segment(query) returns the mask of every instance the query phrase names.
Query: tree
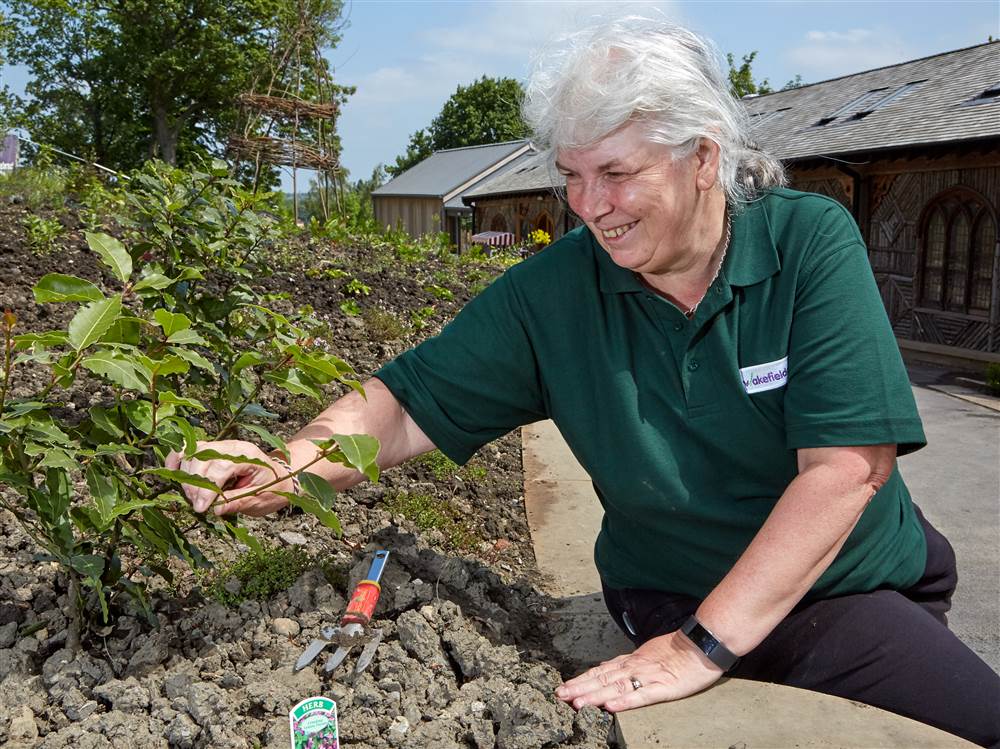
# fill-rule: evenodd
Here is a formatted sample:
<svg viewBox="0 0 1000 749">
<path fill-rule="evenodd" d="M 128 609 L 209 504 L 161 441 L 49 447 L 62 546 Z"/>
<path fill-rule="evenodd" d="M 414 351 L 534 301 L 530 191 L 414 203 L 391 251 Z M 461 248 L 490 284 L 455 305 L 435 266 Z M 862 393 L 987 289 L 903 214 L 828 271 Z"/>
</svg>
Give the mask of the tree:
<svg viewBox="0 0 1000 749">
<path fill-rule="evenodd" d="M 524 93 L 521 83 L 511 78 L 493 78 L 484 76 L 468 86 L 459 86 L 427 129 L 421 129 L 412 135 L 406 153 L 396 159 L 395 165 L 387 167 L 389 174 L 396 176 L 438 150 L 495 143 L 527 137 L 529 130 L 522 118 L 520 108 Z"/>
<path fill-rule="evenodd" d="M 12 62 L 26 64 L 32 76 L 27 88 L 26 120 L 34 138 L 75 153 L 81 153 L 122 170 L 155 156 L 171 163 L 186 162 L 196 155 L 221 153 L 226 136 L 235 128 L 238 116 L 237 95 L 250 89 L 255 75 L 269 66 L 271 53 L 282 34 L 294 33 L 291 19 L 296 3 L 272 0 L 8 0 L 21 31 L 8 46 Z M 329 28 L 325 40 L 331 47 L 339 40 L 337 23 L 343 0 L 299 0 L 315 6 Z"/>
<path fill-rule="evenodd" d="M 759 52 L 755 50 L 742 57 L 742 63 L 738 69 L 735 65 L 735 59 L 733 53 L 727 53 L 728 77 L 732 94 L 737 98 L 742 98 L 749 95 L 763 95 L 773 93 L 774 90 L 766 78 L 757 83 L 754 79 L 752 68 L 752 64 Z M 803 86 L 802 76 L 797 74 L 794 79 L 789 80 L 780 90 L 787 90 Z"/>
</svg>

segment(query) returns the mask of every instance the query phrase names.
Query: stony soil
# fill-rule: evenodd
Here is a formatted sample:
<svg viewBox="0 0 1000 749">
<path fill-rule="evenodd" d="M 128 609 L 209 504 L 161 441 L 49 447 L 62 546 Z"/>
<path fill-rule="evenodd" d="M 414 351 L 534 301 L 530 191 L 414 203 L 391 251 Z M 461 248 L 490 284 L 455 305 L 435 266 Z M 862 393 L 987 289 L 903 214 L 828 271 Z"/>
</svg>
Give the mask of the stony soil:
<svg viewBox="0 0 1000 749">
<path fill-rule="evenodd" d="M 483 449 L 465 469 L 437 460 L 415 461 L 386 473 L 377 485 L 363 485 L 340 495 L 336 509 L 346 531 L 339 540 L 310 516 L 292 513 L 247 523 L 256 535 L 275 544 L 301 546 L 317 561 L 286 590 L 262 601 L 246 600 L 229 608 L 210 598 L 191 575 L 153 598 L 158 628 L 128 614 L 86 638 L 81 652 L 66 650 L 66 581 L 54 564 L 36 561 L 36 549 L 12 516 L 0 512 L 0 745 L 15 747 L 289 747 L 288 710 L 302 698 L 322 694 L 338 701 L 342 746 L 361 749 L 389 747 L 452 748 L 608 747 L 611 716 L 589 708 L 578 713 L 554 698 L 553 689 L 574 667 L 559 660 L 550 644 L 557 625 L 547 617 L 553 602 L 540 592 L 524 514 L 519 437 L 513 434 Z M 385 248 L 339 246 L 302 240 L 275 259 L 276 275 L 262 282 L 272 291 L 287 291 L 299 303 L 308 302 L 328 325 L 338 353 L 364 375 L 441 326 L 499 269 L 429 260 L 416 266 L 400 264 Z M 27 249 L 21 224 L 24 206 L 0 204 L 0 305 L 17 313 L 20 332 L 57 327 L 69 311 L 35 306 L 30 288 L 44 273 L 57 270 L 101 282 L 101 273 L 75 221 L 64 217 L 67 232 L 53 252 L 39 255 Z M 391 550 L 374 624 L 385 633 L 370 669 L 355 679 L 352 658 L 330 675 L 323 670 L 325 655 L 299 673 L 291 669 L 303 648 L 342 612 L 349 589 L 363 574 L 376 547 Z M 271 403 L 289 434 L 313 415 L 316 407 L 276 395 Z M 340 308 L 352 277 L 371 287 L 370 293 L 357 299 L 362 315 L 345 315 Z M 440 523 L 409 512 L 403 499 L 417 495 L 434 501 Z M 85 388 L 66 397 L 82 409 L 101 393 Z M 216 558 L 234 557 L 240 549 L 209 548 Z M 315 273 L 334 266 L 349 270 L 348 277 Z M 221 581 L 234 598 L 239 595 L 239 580 Z"/>
</svg>

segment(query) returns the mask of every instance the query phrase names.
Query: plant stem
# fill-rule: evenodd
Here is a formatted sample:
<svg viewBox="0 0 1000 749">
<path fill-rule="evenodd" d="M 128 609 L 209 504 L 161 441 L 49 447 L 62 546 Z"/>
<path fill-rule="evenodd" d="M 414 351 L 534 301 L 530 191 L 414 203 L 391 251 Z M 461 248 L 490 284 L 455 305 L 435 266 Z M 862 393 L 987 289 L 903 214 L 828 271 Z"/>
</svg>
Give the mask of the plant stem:
<svg viewBox="0 0 1000 749">
<path fill-rule="evenodd" d="M 69 575 L 68 606 L 69 610 L 65 612 L 69 618 L 69 625 L 67 629 L 66 647 L 75 653 L 80 651 L 82 623 L 82 611 L 83 603 L 80 593 L 80 588 L 78 575 L 73 569 L 68 570 Z"/>
<path fill-rule="evenodd" d="M 308 468 L 335 452 L 337 448 L 332 447 L 320 451 L 315 458 L 283 477 L 277 477 L 273 480 L 265 484 L 254 486 L 252 490 L 226 499 L 227 502 L 233 501 L 256 495 L 261 491 L 302 473 Z M 220 490 L 216 501 L 223 496 Z"/>
<path fill-rule="evenodd" d="M 248 396 L 244 400 L 216 435 L 215 440 L 221 440 L 236 428 L 238 418 L 262 390 L 265 381 L 262 376 L 258 381 L 252 393 Z M 280 369 L 292 362 L 292 356 L 288 355 L 271 369 L 272 372 Z"/>
<path fill-rule="evenodd" d="M 13 345 L 11 335 L 11 329 L 6 325 L 4 325 L 4 335 L 5 339 L 4 348 L 4 374 L 2 388 L 0 391 L 0 414 L 2 414 L 5 406 L 7 394 L 9 390 L 9 384 L 12 370 L 11 357 Z"/>
</svg>

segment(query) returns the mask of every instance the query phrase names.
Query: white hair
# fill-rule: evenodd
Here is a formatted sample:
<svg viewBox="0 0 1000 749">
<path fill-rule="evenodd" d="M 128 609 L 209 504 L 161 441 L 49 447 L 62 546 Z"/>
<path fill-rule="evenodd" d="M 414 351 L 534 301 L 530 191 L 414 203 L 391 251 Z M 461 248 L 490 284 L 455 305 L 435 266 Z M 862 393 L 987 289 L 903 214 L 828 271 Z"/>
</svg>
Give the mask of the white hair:
<svg viewBox="0 0 1000 749">
<path fill-rule="evenodd" d="M 714 44 L 691 31 L 666 21 L 628 15 L 567 34 L 542 51 L 536 59 L 527 84 L 523 112 L 537 146 L 553 163 L 559 150 L 590 146 L 630 122 L 643 124 L 651 141 L 671 146 L 675 160 L 692 154 L 702 138 L 713 140 L 720 147 L 719 183 L 732 205 L 754 199 L 760 191 L 786 182 L 781 162 L 759 149 L 749 137 L 749 120 L 741 104 L 732 96 Z"/>
</svg>

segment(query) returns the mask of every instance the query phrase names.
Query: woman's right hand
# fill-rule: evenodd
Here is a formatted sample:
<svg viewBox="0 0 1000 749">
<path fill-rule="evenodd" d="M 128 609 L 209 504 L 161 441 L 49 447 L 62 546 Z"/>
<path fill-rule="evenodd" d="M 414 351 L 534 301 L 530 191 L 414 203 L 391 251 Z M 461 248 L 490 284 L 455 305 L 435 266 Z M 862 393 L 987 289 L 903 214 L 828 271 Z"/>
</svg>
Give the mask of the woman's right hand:
<svg viewBox="0 0 1000 749">
<path fill-rule="evenodd" d="M 239 499 L 233 498 L 253 491 L 254 487 L 270 484 L 278 477 L 288 477 L 288 471 L 284 465 L 271 459 L 259 446 L 245 441 L 225 440 L 212 442 L 198 442 L 198 450 L 211 449 L 224 454 L 258 459 L 268 464 L 270 468 L 246 463 L 236 463 L 223 459 L 200 460 L 192 458 L 186 460 L 178 452 L 170 452 L 165 461 L 165 467 L 172 470 L 179 470 L 206 478 L 220 488 L 219 492 L 185 484 L 182 489 L 196 512 L 204 512 L 212 508 L 216 515 L 240 513 L 252 516 L 261 516 L 280 510 L 288 504 L 288 499 L 274 492 L 292 492 L 294 488 L 292 479 L 288 478 L 261 491 Z"/>
</svg>

